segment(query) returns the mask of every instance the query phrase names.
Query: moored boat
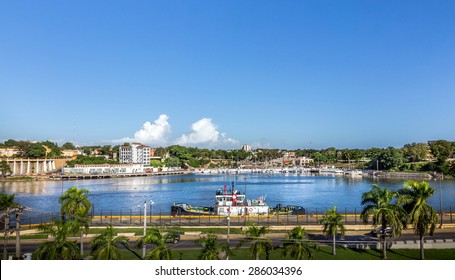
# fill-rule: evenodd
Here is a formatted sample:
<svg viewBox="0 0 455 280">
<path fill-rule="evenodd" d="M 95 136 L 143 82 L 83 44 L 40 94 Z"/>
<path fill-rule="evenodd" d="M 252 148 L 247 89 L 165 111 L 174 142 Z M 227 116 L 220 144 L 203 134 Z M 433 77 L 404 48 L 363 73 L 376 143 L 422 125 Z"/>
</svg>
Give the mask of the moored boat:
<svg viewBox="0 0 455 280">
<path fill-rule="evenodd" d="M 193 206 L 189 204 L 185 203 L 174 203 L 171 207 L 171 215 L 210 215 L 214 213 L 213 211 L 213 207 L 201 206 Z"/>
</svg>

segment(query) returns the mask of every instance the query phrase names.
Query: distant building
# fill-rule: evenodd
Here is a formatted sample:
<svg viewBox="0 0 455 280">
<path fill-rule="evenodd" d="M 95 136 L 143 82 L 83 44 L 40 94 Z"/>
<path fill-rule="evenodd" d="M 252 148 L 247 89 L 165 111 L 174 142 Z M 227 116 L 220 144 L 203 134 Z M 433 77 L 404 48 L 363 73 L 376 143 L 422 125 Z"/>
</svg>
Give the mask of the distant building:
<svg viewBox="0 0 455 280">
<path fill-rule="evenodd" d="M 131 146 L 121 146 L 119 149 L 119 163 L 136 164 L 141 164 L 145 166 L 150 166 L 151 150 L 151 148 L 140 143 L 132 143 Z"/>
<path fill-rule="evenodd" d="M 139 173 L 143 173 L 148 170 L 141 164 L 94 164 L 88 165 L 78 164 L 71 168 L 69 167 L 64 167 L 64 173 L 69 174 L 124 174 Z"/>
<path fill-rule="evenodd" d="M 0 157 L 12 157 L 19 154 L 20 153 L 19 149 L 15 148 L 10 148 L 6 147 L 8 148 L 0 148 Z"/>
<path fill-rule="evenodd" d="M 315 161 L 311 158 L 303 157 L 299 157 L 295 159 L 295 165 L 298 166 L 306 166 L 311 164 Z"/>
<path fill-rule="evenodd" d="M 241 149 L 246 152 L 251 152 L 252 150 L 251 146 L 249 145 L 245 145 L 247 144 L 243 145 Z"/>
<path fill-rule="evenodd" d="M 72 158 L 70 157 L 75 157 L 81 154 L 81 152 L 77 150 L 62 150 L 61 152 L 62 156 Z"/>
</svg>

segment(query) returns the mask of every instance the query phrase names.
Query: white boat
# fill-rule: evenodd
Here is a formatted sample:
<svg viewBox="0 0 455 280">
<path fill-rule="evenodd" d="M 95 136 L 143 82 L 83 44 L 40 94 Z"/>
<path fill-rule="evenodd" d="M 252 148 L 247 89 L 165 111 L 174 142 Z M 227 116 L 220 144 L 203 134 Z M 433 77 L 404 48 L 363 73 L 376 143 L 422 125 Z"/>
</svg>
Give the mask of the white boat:
<svg viewBox="0 0 455 280">
<path fill-rule="evenodd" d="M 265 198 L 264 196 L 254 199 L 246 199 L 246 195 L 241 193 L 232 186 L 231 190 L 227 191 L 225 184 L 224 190 L 217 190 L 215 197 L 215 203 L 213 207 L 215 214 L 224 216 L 231 215 L 250 215 L 269 214 L 269 207 L 265 202 Z"/>
</svg>

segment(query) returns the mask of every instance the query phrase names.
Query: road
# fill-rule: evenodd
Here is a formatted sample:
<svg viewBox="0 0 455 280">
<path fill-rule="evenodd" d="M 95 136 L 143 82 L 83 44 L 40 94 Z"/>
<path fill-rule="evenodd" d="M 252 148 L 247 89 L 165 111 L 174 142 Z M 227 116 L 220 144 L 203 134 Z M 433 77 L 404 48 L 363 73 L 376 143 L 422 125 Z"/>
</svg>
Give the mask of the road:
<svg viewBox="0 0 455 280">
<path fill-rule="evenodd" d="M 337 244 L 341 246 L 355 247 L 360 245 L 364 247 L 368 245 L 374 246 L 378 242 L 378 238 L 373 236 L 367 232 L 347 232 L 347 234 L 342 238 L 337 237 Z M 200 248 L 194 242 L 200 235 L 182 235 L 181 240 L 175 244 L 169 243 L 170 247 L 175 250 L 183 250 L 196 249 Z M 431 238 L 430 235 L 424 238 L 428 241 L 432 240 L 450 240 L 455 242 L 455 229 L 438 229 Z M 22 240 L 22 253 L 33 252 L 37 248 L 38 244 L 44 241 L 43 239 L 39 240 Z M 310 234 L 310 239 L 316 241 L 322 245 L 332 245 L 332 237 L 327 237 L 321 234 Z M 273 241 L 274 247 L 281 247 L 286 233 L 271 233 L 267 236 Z M 396 241 L 401 241 L 418 240 L 418 237 L 413 234 L 411 230 L 406 230 L 400 237 L 393 239 Z M 232 234 L 230 237 L 230 246 L 235 247 L 243 236 L 238 234 Z M 7 251 L 11 253 L 15 251 L 15 245 L 14 241 L 10 241 Z M 84 247 L 84 251 L 89 251 L 90 249 L 88 243 L 90 238 L 85 238 Z M 219 235 L 219 242 L 226 242 L 226 235 Z M 131 246 L 134 249 L 136 237 L 132 237 Z M 141 251 L 137 248 L 137 252 Z M 244 246 L 247 247 L 248 244 Z"/>
</svg>

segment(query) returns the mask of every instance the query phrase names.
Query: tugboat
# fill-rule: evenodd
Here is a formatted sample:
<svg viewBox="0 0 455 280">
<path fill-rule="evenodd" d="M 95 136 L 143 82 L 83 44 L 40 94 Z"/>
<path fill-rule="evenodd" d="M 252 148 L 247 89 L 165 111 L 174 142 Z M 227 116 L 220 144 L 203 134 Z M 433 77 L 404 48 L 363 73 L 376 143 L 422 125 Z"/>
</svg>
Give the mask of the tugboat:
<svg viewBox="0 0 455 280">
<path fill-rule="evenodd" d="M 234 183 L 232 183 L 231 191 L 228 192 L 225 185 L 223 191 L 219 190 L 217 191 L 215 196 L 216 200 L 213 208 L 215 213 L 215 214 L 224 216 L 231 215 L 250 215 L 269 214 L 269 207 L 265 202 L 265 196 L 250 200 L 246 199 L 246 193 L 242 194 L 234 188 Z"/>
<path fill-rule="evenodd" d="M 212 214 L 224 216 L 233 215 L 250 215 L 269 214 L 270 208 L 265 202 L 265 198 L 264 196 L 254 199 L 246 199 L 246 195 L 241 193 L 234 188 L 234 183 L 232 183 L 231 191 L 227 191 L 226 185 L 224 185 L 224 190 L 218 189 L 215 194 L 215 202 L 212 207 L 206 206 L 192 206 L 191 204 L 183 203 L 174 203 L 171 207 L 171 215 L 212 215 Z"/>
</svg>

